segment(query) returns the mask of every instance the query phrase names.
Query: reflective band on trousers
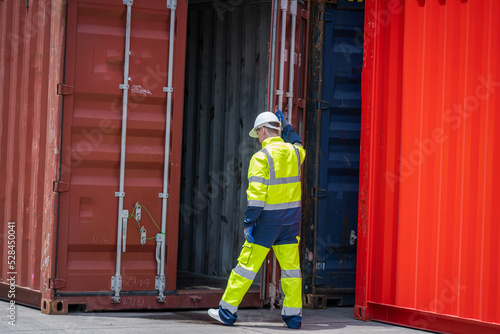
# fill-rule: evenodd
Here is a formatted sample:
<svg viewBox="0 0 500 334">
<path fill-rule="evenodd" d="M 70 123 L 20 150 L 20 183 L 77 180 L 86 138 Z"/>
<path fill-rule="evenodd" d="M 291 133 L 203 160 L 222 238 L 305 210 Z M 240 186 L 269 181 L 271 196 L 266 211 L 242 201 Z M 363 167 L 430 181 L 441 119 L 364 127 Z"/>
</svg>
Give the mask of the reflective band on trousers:
<svg viewBox="0 0 500 334">
<path fill-rule="evenodd" d="M 235 314 L 237 313 L 238 307 L 231 305 L 226 302 L 222 300 L 221 300 L 219 304 L 222 308 L 226 309 L 232 313 Z"/>
<path fill-rule="evenodd" d="M 276 204 L 265 204 L 263 211 L 279 210 L 295 208 L 301 207 L 301 201 L 295 201 L 297 202 L 292 202 Z"/>
<path fill-rule="evenodd" d="M 292 269 L 290 270 L 282 270 L 281 273 L 281 277 L 284 278 L 302 278 L 300 269 Z"/>
<path fill-rule="evenodd" d="M 296 315 L 301 316 L 302 314 L 302 308 L 301 308 L 283 307 L 282 310 L 282 315 L 288 315 L 288 316 L 292 315 Z"/>
<path fill-rule="evenodd" d="M 256 273 L 249 270 L 240 266 L 241 265 L 237 265 L 233 270 L 234 272 L 242 277 L 247 279 L 253 281 L 256 275 Z"/>
</svg>

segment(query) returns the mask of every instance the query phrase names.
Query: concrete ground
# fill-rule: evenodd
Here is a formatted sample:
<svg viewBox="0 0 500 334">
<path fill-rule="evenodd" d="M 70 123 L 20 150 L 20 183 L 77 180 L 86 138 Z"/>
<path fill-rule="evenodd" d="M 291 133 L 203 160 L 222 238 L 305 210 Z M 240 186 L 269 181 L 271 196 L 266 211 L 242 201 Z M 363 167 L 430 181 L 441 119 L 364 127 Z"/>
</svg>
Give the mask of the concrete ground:
<svg viewBox="0 0 500 334">
<path fill-rule="evenodd" d="M 71 311 L 66 315 L 44 315 L 37 309 L 16 305 L 16 315 L 15 328 L 8 325 L 8 302 L 0 301 L 0 312 L 1 316 L 0 333 L 40 333 L 144 333 L 200 333 L 207 334 L 238 333 L 284 333 L 294 331 L 283 327 L 279 310 L 259 309 L 243 309 L 239 311 L 239 318 L 235 325 L 230 327 L 219 324 L 208 316 L 206 310 L 184 311 L 110 312 L 89 312 Z M 301 333 L 390 333 L 424 333 L 426 332 L 375 322 L 364 322 L 353 319 L 353 307 L 331 307 L 327 309 L 317 310 L 303 309 L 303 323 Z"/>
</svg>

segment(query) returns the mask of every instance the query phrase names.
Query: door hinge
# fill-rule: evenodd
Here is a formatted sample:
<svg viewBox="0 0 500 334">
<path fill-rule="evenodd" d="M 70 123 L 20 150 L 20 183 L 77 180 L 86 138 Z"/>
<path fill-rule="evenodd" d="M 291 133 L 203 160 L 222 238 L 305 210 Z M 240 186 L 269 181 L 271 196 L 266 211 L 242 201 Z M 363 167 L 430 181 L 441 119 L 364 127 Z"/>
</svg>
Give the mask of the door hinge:
<svg viewBox="0 0 500 334">
<path fill-rule="evenodd" d="M 322 198 L 327 196 L 327 192 L 326 190 L 321 188 L 316 188 L 316 187 L 312 189 L 312 197 L 315 198 Z"/>
<path fill-rule="evenodd" d="M 53 184 L 53 191 L 56 192 L 64 192 L 69 191 L 70 186 L 69 183 L 68 183 L 61 181 L 54 181 Z"/>
<path fill-rule="evenodd" d="M 303 18 L 307 20 L 311 19 L 310 18 L 310 11 L 302 9 L 301 12 L 302 19 Z"/>
<path fill-rule="evenodd" d="M 306 109 L 306 100 L 301 98 L 300 97 L 297 101 L 298 108 L 299 107 L 304 109 L 305 107 Z"/>
<path fill-rule="evenodd" d="M 65 287 L 65 279 L 57 278 L 50 278 L 49 281 L 49 288 L 52 289 L 57 289 Z"/>
<path fill-rule="evenodd" d="M 316 275 L 314 275 L 312 281 L 312 285 L 314 286 L 323 285 L 324 283 L 324 278 Z"/>
<path fill-rule="evenodd" d="M 316 100 L 316 110 L 325 110 L 330 108 L 330 103 L 328 101 L 320 100 Z"/>
<path fill-rule="evenodd" d="M 319 21 L 329 22 L 333 21 L 333 15 L 330 14 L 326 12 L 320 12 Z"/>
<path fill-rule="evenodd" d="M 57 86 L 57 94 L 60 95 L 72 95 L 74 90 L 73 87 L 65 84 L 59 83 Z"/>
</svg>

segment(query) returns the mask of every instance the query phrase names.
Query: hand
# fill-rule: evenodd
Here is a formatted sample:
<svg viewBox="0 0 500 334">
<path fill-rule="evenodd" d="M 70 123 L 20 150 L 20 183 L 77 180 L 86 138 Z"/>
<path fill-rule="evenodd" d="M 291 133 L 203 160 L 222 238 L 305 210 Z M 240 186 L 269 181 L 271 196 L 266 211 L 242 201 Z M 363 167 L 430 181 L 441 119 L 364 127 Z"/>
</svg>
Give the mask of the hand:
<svg viewBox="0 0 500 334">
<path fill-rule="evenodd" d="M 251 227 L 245 227 L 244 230 L 244 236 L 246 240 L 250 243 L 254 243 L 254 239 L 252 235 L 253 227 L 254 226 L 249 226 Z"/>
<path fill-rule="evenodd" d="M 281 123 L 281 124 L 284 129 L 289 124 L 286 118 L 283 113 L 279 110 L 275 112 L 275 114 Z"/>
</svg>

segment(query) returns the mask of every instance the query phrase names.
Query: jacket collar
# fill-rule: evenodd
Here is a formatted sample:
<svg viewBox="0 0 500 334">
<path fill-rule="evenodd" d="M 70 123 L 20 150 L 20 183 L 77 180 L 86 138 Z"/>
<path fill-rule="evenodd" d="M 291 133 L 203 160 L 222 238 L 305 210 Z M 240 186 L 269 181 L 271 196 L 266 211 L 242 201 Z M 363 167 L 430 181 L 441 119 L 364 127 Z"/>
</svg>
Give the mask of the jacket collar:
<svg viewBox="0 0 500 334">
<path fill-rule="evenodd" d="M 282 143 L 284 142 L 282 138 L 278 136 L 274 136 L 276 137 L 270 137 L 266 139 L 262 142 L 262 148 L 263 148 L 271 144 L 276 143 Z"/>
</svg>

